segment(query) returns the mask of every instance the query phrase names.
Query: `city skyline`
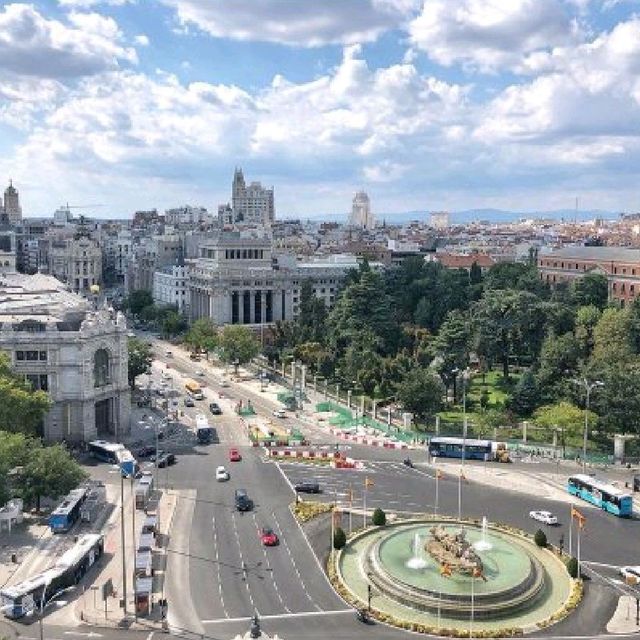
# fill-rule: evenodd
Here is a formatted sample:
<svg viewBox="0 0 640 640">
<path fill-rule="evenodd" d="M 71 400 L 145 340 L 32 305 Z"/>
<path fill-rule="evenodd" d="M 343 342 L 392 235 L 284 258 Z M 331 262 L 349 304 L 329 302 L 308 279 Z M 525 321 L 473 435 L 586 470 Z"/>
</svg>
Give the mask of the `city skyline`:
<svg viewBox="0 0 640 640">
<path fill-rule="evenodd" d="M 185 0 L 145 3 L 128 0 L 40 0 L 31 4 L 15 2 L 0 9 L 0 134 L 0 173 L 19 187 L 25 216 L 50 215 L 61 204 L 101 203 L 100 216 L 130 217 L 135 209 L 165 208 L 189 202 L 213 210 L 228 199 L 229 177 L 235 164 L 276 191 L 277 217 L 318 217 L 325 213 L 348 212 L 355 191 L 366 190 L 374 212 L 458 210 L 488 207 L 515 211 L 571 209 L 577 196 L 583 208 L 636 212 L 640 198 L 637 168 L 640 89 L 635 73 L 640 61 L 640 18 L 634 14 L 635 2 L 572 0 L 519 0 L 508 4 L 467 0 L 454 7 L 442 0 L 368 0 L 296 6 L 282 0 L 237 3 L 231 14 L 221 2 L 201 3 Z"/>
</svg>

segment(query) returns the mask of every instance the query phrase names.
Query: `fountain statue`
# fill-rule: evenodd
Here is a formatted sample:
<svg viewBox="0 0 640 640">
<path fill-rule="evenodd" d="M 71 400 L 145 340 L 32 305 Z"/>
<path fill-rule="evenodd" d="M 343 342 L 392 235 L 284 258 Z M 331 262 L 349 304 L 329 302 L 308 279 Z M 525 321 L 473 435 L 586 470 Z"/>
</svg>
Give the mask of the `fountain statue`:
<svg viewBox="0 0 640 640">
<path fill-rule="evenodd" d="M 492 549 L 493 545 L 487 541 L 487 536 L 488 522 L 486 516 L 483 516 L 482 520 L 481 535 L 481 540 L 475 543 L 473 546 L 476 551 L 488 551 Z"/>
<path fill-rule="evenodd" d="M 406 566 L 411 569 L 419 570 L 420 569 L 424 569 L 427 565 L 427 563 L 422 556 L 421 541 L 420 535 L 416 532 L 413 538 L 411 546 L 412 553 L 412 557 L 407 561 Z"/>
<path fill-rule="evenodd" d="M 478 576 L 482 576 L 483 566 L 482 560 L 474 550 L 473 546 L 466 539 L 466 534 L 462 527 L 458 533 L 449 533 L 441 524 L 430 529 L 432 537 L 425 545 L 426 551 L 443 567 L 447 567 L 447 571 Z"/>
</svg>

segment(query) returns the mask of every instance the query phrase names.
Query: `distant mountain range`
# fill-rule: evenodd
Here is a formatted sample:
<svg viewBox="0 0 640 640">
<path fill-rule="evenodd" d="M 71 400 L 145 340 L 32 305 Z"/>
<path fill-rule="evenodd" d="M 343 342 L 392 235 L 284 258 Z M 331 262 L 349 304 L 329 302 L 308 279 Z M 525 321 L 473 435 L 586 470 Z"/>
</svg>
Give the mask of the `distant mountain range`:
<svg viewBox="0 0 640 640">
<path fill-rule="evenodd" d="M 518 212 L 491 208 L 480 208 L 450 212 L 450 221 L 454 224 L 465 224 L 480 221 L 487 221 L 491 223 L 505 223 L 517 221 L 521 219 L 551 219 L 559 221 L 587 221 L 595 218 L 610 219 L 617 219 L 621 213 L 597 209 L 587 210 L 562 209 L 546 211 L 522 211 Z M 428 222 L 431 211 L 407 211 L 405 212 L 383 213 L 376 213 L 376 219 L 379 223 L 383 220 L 392 224 L 398 224 L 416 221 Z M 348 213 L 335 213 L 331 214 L 319 214 L 302 218 L 318 221 L 337 222 L 345 222 L 348 218 Z"/>
</svg>

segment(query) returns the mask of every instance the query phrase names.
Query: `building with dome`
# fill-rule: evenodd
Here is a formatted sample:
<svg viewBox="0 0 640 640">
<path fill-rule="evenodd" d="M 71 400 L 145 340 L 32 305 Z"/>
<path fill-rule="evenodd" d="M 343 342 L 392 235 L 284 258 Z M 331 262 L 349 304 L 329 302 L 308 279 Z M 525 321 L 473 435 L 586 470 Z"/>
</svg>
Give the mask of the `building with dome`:
<svg viewBox="0 0 640 640">
<path fill-rule="evenodd" d="M 353 198 L 351 216 L 350 214 L 349 222 L 350 226 L 366 229 L 371 229 L 375 228 L 375 219 L 371 211 L 370 199 L 367 193 L 363 191 L 358 191 Z"/>
</svg>

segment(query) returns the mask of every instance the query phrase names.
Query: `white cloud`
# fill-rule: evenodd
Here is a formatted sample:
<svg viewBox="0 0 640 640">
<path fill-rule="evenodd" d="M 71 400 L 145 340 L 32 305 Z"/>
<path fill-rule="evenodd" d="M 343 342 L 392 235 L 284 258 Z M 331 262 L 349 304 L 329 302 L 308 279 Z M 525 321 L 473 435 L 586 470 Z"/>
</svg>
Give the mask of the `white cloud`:
<svg viewBox="0 0 640 640">
<path fill-rule="evenodd" d="M 294 46 L 315 47 L 333 43 L 347 44 L 374 41 L 383 32 L 399 27 L 415 10 L 419 4 L 419 0 L 339 0 L 332 2 L 305 0 L 296 3 L 289 0 L 234 0 L 232 10 L 227 0 L 162 0 L 166 4 L 175 8 L 179 20 L 183 26 L 194 25 L 215 37 L 242 40 L 271 42 Z"/>
<path fill-rule="evenodd" d="M 140 34 L 136 36 L 135 35 L 134 42 L 140 46 L 147 47 L 150 43 L 150 41 L 147 35 L 143 34 Z"/>
<path fill-rule="evenodd" d="M 44 78 L 68 79 L 95 74 L 117 66 L 119 61 L 137 62 L 135 50 L 120 45 L 121 35 L 114 20 L 97 14 L 72 12 L 69 16 L 69 24 L 46 18 L 31 5 L 15 3 L 5 6 L 0 15 L 0 70 L 20 76 L 28 76 Z"/>
<path fill-rule="evenodd" d="M 524 55 L 568 43 L 572 40 L 575 27 L 560 0 L 463 0 L 456 2 L 445 0 L 426 0 L 420 15 L 412 21 L 409 28 L 410 38 L 413 46 L 426 52 L 431 59 L 445 66 L 460 62 L 483 71 L 491 71 L 516 66 Z"/>
<path fill-rule="evenodd" d="M 120 6 L 136 2 L 136 0 L 58 0 L 59 4 L 64 7 L 71 7 L 85 9 L 101 4 L 113 6 Z"/>
</svg>

